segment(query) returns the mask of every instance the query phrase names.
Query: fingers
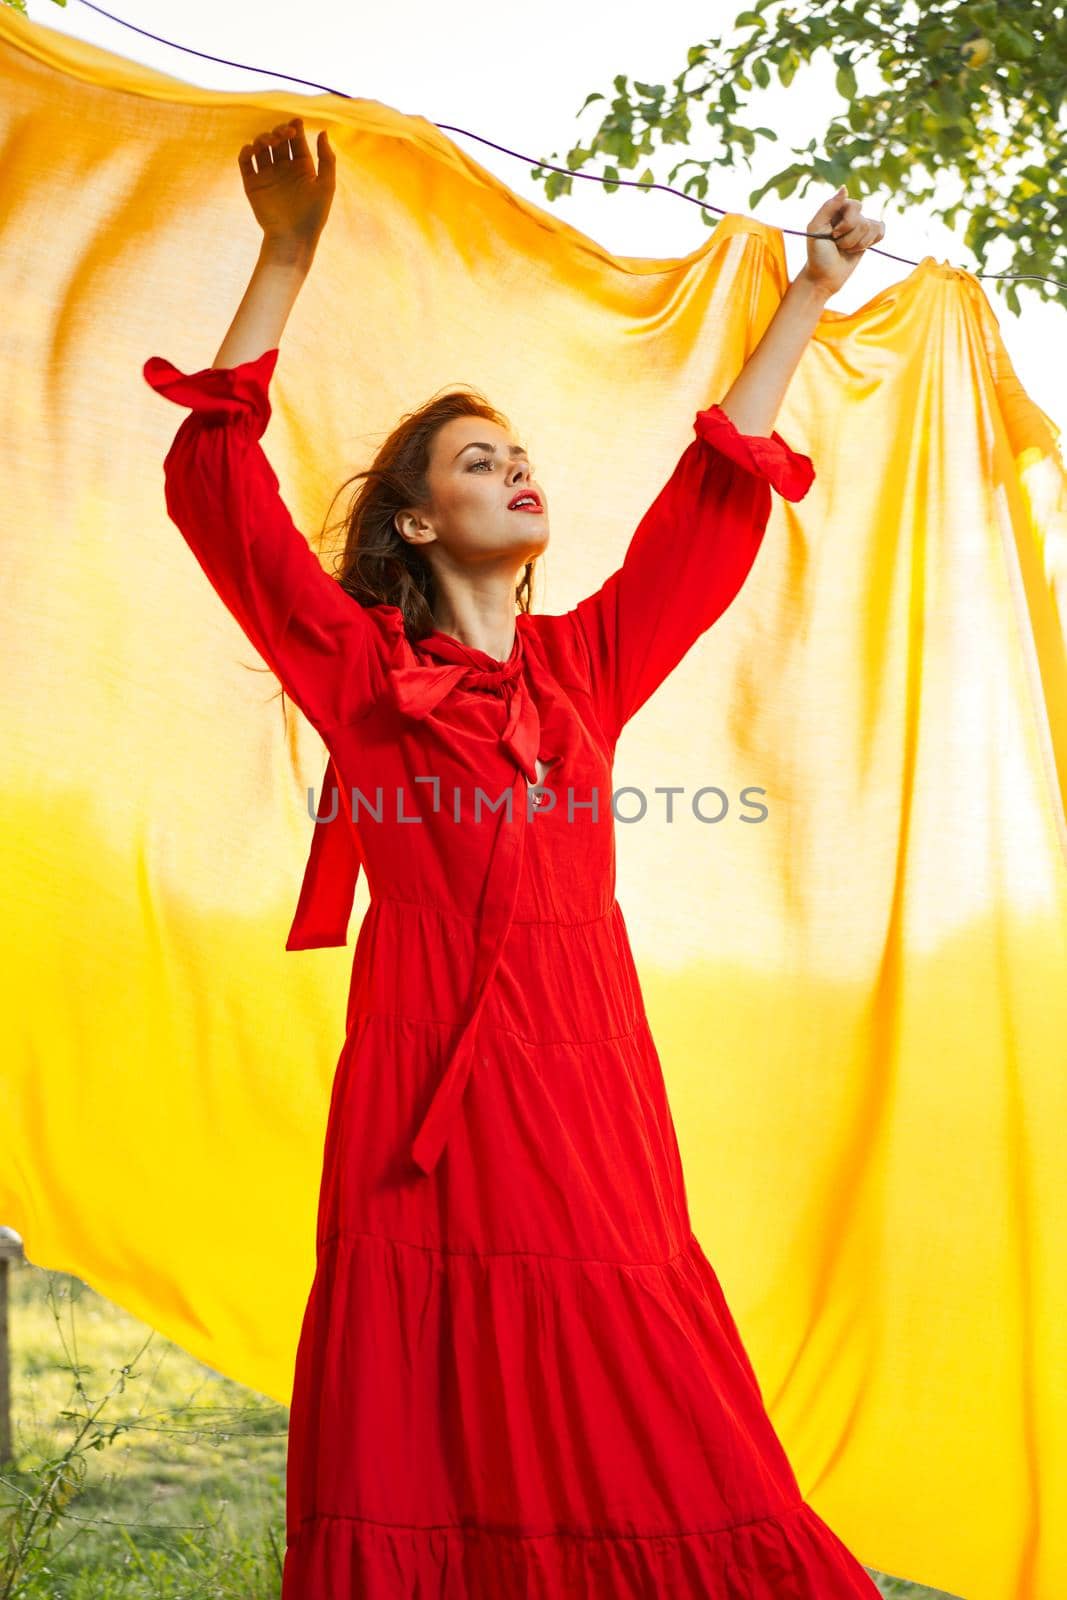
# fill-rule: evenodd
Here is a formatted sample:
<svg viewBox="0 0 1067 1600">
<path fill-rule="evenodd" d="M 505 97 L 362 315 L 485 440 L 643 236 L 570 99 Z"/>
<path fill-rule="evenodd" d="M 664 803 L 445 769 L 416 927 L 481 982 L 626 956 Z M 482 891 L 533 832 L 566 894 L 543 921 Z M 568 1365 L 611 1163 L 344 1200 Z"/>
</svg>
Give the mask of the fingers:
<svg viewBox="0 0 1067 1600">
<path fill-rule="evenodd" d="M 257 135 L 250 144 L 243 146 L 237 157 L 242 173 L 247 176 L 259 174 L 283 163 L 303 157 L 310 160 L 310 154 L 303 128 L 303 119 L 298 117 Z"/>
<path fill-rule="evenodd" d="M 863 249 L 876 242 L 884 236 L 885 228 L 883 223 L 864 217 L 858 200 L 848 200 L 842 208 L 844 215 L 832 228 L 832 236 L 839 247 L 850 250 Z"/>
<path fill-rule="evenodd" d="M 289 141 L 295 158 L 305 157 L 310 159 L 311 153 L 307 141 L 302 118 L 296 117 L 291 121 Z"/>
<path fill-rule="evenodd" d="M 843 254 L 855 256 L 877 243 L 885 236 L 885 223 L 863 216 L 860 200 L 848 196 L 838 199 L 839 190 L 825 202 L 809 223 L 809 237 L 828 238 L 836 244 Z"/>
<path fill-rule="evenodd" d="M 834 241 L 843 252 L 852 254 L 859 253 L 880 241 L 884 237 L 885 227 L 883 223 L 866 220 L 861 225 Z"/>
<path fill-rule="evenodd" d="M 855 231 L 861 223 L 861 202 L 857 199 L 849 198 L 841 203 L 840 207 L 835 208 L 835 215 L 839 218 L 832 226 L 833 237 L 839 242 L 844 237 Z"/>
<path fill-rule="evenodd" d="M 252 149 L 256 164 L 257 173 L 262 173 L 273 166 L 273 160 L 271 152 L 271 145 L 272 135 L 268 133 L 261 133 L 252 140 Z"/>
<path fill-rule="evenodd" d="M 244 180 L 248 181 L 287 163 L 306 162 L 314 173 L 314 164 L 301 117 L 296 117 L 256 136 L 238 152 L 238 163 Z M 318 163 L 318 177 L 327 191 L 332 190 L 336 167 L 335 153 L 329 143 L 327 129 L 319 131 L 317 143 Z"/>
</svg>

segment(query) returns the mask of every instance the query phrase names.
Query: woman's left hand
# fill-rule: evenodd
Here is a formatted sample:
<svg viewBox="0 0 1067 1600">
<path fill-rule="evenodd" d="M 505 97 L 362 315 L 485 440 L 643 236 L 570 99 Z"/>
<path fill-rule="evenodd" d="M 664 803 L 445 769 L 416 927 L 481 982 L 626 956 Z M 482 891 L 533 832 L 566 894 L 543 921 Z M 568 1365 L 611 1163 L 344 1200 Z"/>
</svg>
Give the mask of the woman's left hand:
<svg viewBox="0 0 1067 1600">
<path fill-rule="evenodd" d="M 807 233 L 835 233 L 832 239 L 807 239 L 808 260 L 803 275 L 826 295 L 832 294 L 848 280 L 866 249 L 885 237 L 885 224 L 862 215 L 859 201 L 848 197 L 847 186 L 842 186 L 816 213 L 808 225 Z"/>
</svg>

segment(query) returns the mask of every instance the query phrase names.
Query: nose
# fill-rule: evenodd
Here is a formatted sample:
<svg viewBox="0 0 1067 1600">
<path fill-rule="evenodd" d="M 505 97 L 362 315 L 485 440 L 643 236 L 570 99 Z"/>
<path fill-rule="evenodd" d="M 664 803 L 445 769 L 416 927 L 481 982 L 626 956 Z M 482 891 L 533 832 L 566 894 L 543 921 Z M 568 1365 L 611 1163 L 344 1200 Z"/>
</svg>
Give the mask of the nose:
<svg viewBox="0 0 1067 1600">
<path fill-rule="evenodd" d="M 532 469 L 529 461 L 523 458 L 513 458 L 508 464 L 508 470 L 506 480 L 506 490 L 510 497 L 525 484 L 532 488 L 534 482 Z M 539 489 L 535 491 L 544 509 L 544 495 Z"/>
</svg>

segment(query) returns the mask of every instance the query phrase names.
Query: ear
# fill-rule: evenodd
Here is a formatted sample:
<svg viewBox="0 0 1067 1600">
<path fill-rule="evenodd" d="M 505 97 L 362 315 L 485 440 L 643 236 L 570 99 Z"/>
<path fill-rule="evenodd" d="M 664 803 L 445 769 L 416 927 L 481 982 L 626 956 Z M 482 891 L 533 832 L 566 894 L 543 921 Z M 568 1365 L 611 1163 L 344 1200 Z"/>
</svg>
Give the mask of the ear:
<svg viewBox="0 0 1067 1600">
<path fill-rule="evenodd" d="M 434 537 L 432 528 L 420 521 L 413 512 L 402 510 L 394 515 L 393 526 L 405 542 L 419 544 L 432 541 Z"/>
</svg>

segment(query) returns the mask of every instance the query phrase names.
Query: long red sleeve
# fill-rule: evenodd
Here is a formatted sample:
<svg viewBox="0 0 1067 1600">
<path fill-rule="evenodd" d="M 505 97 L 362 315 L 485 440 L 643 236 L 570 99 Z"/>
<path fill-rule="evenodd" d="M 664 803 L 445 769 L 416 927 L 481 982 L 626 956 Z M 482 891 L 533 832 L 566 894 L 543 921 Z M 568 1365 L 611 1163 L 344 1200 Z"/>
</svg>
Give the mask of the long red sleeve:
<svg viewBox="0 0 1067 1600">
<path fill-rule="evenodd" d="M 758 553 L 771 508 L 771 485 L 790 501 L 803 499 L 816 475 L 810 458 L 791 449 L 776 431 L 768 437 L 741 434 L 719 405 L 697 413 L 694 424 L 697 436 L 686 448 L 670 478 L 640 522 L 620 566 L 599 589 L 566 614 L 587 654 L 593 699 L 603 729 L 611 741 L 738 594 Z"/>
<path fill-rule="evenodd" d="M 278 492 L 280 484 L 259 443 L 271 415 L 268 387 L 280 351 L 276 348 L 233 368 L 208 368 L 187 376 L 163 358 L 151 357 L 143 366 L 144 379 L 166 398 L 193 409 L 181 424 L 164 462 L 166 507 L 220 598 L 296 704 L 319 730 L 354 720 L 366 707 L 381 685 L 381 635 L 364 608 L 331 579 L 293 521 Z"/>
</svg>

